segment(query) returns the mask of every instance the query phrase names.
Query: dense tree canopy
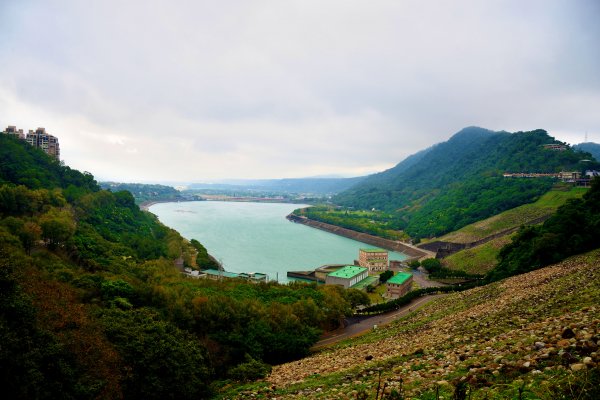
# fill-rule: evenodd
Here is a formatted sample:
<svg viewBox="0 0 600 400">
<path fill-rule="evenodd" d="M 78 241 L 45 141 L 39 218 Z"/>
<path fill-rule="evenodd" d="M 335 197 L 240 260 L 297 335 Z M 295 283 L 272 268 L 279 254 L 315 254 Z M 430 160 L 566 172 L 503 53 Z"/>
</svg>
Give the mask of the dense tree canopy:
<svg viewBox="0 0 600 400">
<path fill-rule="evenodd" d="M 105 182 L 100 182 L 101 188 L 109 191 L 118 192 L 126 191 L 131 193 L 136 203 L 171 200 L 175 201 L 181 198 L 181 193 L 173 187 L 164 185 L 156 184 L 125 183 Z"/>
<path fill-rule="evenodd" d="M 499 254 L 499 265 L 489 273 L 488 280 L 495 280 L 537 269 L 560 261 L 569 256 L 600 247 L 600 179 L 596 178 L 588 192 L 580 199 L 572 199 L 558 209 L 556 213 L 541 226 L 533 226 L 523 227 L 513 239 L 511 243 L 504 247 Z"/>
<path fill-rule="evenodd" d="M 564 170 L 573 171 L 593 167 L 595 163 L 579 163 L 584 159 L 591 159 L 591 155 L 568 148 L 563 151 L 544 149 L 543 144 L 559 143 L 542 130 L 514 133 L 494 132 L 479 128 L 472 127 L 462 130 L 447 141 L 410 157 L 391 169 L 367 178 L 352 188 L 334 197 L 334 203 L 353 209 L 380 210 L 393 216 L 396 221 L 395 225 L 413 237 L 430 237 L 445 233 L 519 205 L 533 201 L 551 187 L 552 181 L 545 179 L 503 179 L 504 172 L 524 172 L 555 173 Z"/>
<path fill-rule="evenodd" d="M 0 133 L 0 183 L 11 183 L 17 185 L 24 185 L 33 189 L 44 188 L 48 189 L 61 188 L 66 189 L 71 185 L 85 191 L 95 191 L 100 190 L 92 175 L 86 172 L 82 173 L 72 169 L 47 155 L 41 150 L 28 145 L 25 141 Z"/>
<path fill-rule="evenodd" d="M 299 283 L 283 285 L 274 282 L 255 284 L 240 280 L 213 281 L 187 278 L 175 266 L 174 260 L 183 259 L 186 266 L 197 269 L 219 267 L 200 242 L 184 240 L 176 231 L 161 224 L 154 215 L 140 210 L 130 192 L 100 190 L 91 175 L 69 169 L 24 142 L 0 134 L 0 378 L 5 396 L 24 399 L 57 398 L 162 398 L 195 399 L 211 396 L 214 382 L 227 379 L 255 379 L 269 371 L 268 363 L 279 363 L 303 356 L 326 328 L 333 327 L 361 301 L 355 294 L 335 288 Z"/>
</svg>

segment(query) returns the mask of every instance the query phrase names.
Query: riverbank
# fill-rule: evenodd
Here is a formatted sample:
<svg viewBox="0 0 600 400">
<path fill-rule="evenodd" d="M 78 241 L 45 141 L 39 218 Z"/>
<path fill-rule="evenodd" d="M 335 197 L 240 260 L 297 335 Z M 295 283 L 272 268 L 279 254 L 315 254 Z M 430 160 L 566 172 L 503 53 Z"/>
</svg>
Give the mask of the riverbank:
<svg viewBox="0 0 600 400">
<path fill-rule="evenodd" d="M 139 208 L 144 211 L 149 211 L 150 207 L 156 204 L 165 203 L 172 203 L 189 202 L 206 201 L 203 199 L 194 199 L 183 198 L 179 199 L 172 199 L 156 200 L 146 201 L 139 204 Z"/>
<path fill-rule="evenodd" d="M 143 202 L 139 204 L 139 208 L 143 211 L 149 211 L 149 208 L 153 205 L 160 203 L 166 202 L 170 202 L 173 200 L 165 200 L 163 201 L 149 201 Z"/>
<path fill-rule="evenodd" d="M 198 240 L 211 254 L 221 261 L 225 270 L 237 273 L 259 272 L 268 274 L 270 280 L 277 280 L 282 283 L 288 282 L 287 271 L 308 271 L 327 264 L 336 264 L 351 265 L 357 257 L 360 248 L 375 246 L 316 229 L 307 229 L 303 226 L 290 223 L 285 217 L 295 209 L 306 205 L 301 204 L 200 201 L 177 204 L 173 202 L 153 205 L 150 209 L 164 224 L 180 232 L 185 238 Z M 400 260 L 406 258 L 401 254 L 390 254 L 391 260 Z"/>
<path fill-rule="evenodd" d="M 276 198 L 254 197 L 237 197 L 214 195 L 202 195 L 201 197 L 194 199 L 172 199 L 160 200 L 146 201 L 139 204 L 140 209 L 147 212 L 151 206 L 160 203 L 172 203 L 198 201 L 209 201 L 230 202 L 235 203 L 240 202 L 282 204 L 306 204 L 306 202 L 301 199 L 291 200 Z"/>
<path fill-rule="evenodd" d="M 411 259 L 421 259 L 435 257 L 435 253 L 417 247 L 403 242 L 390 240 L 340 227 L 326 223 L 314 220 L 301 216 L 297 216 L 293 214 L 289 214 L 286 218 L 290 221 L 305 225 L 331 233 L 371 245 L 391 251 L 398 252 L 405 254 Z"/>
</svg>

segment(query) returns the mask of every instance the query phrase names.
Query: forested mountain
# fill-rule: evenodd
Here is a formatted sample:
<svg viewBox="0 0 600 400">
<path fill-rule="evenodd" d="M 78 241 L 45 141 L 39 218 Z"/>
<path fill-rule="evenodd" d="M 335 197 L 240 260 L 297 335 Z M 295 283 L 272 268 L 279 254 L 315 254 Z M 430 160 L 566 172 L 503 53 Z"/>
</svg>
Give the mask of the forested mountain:
<svg viewBox="0 0 600 400">
<path fill-rule="evenodd" d="M 92 175 L 86 172 L 82 173 L 61 164 L 54 159 L 50 158 L 40 149 L 27 145 L 25 141 L 18 142 L 13 138 L 0 133 L 0 184 L 9 183 L 17 185 L 23 185 L 33 189 L 49 189 L 58 188 L 65 189 L 67 194 L 77 195 L 77 192 L 96 191 L 100 189 Z"/>
<path fill-rule="evenodd" d="M 100 182 L 101 189 L 109 190 L 114 192 L 121 191 L 129 191 L 134 197 L 135 201 L 139 204 L 145 202 L 171 200 L 178 200 L 182 198 L 181 193 L 173 187 L 164 185 L 156 184 L 126 183 L 108 182 Z"/>
<path fill-rule="evenodd" d="M 175 231 L 163 225 L 151 214 L 140 210 L 129 191 L 111 192 L 100 189 L 91 175 L 70 169 L 20 140 L 0 134 L 0 381 L 3 397 L 13 399 L 197 399 L 211 396 L 214 381 L 255 379 L 268 372 L 271 364 L 304 356 L 325 327 L 334 325 L 356 305 L 366 301 L 362 293 L 338 288 L 303 284 L 281 285 L 274 283 L 255 284 L 237 280 L 217 281 L 187 278 L 176 269 L 174 259 L 183 258 L 185 267 L 206 268 L 206 250 L 195 240 L 188 242 Z"/>
<path fill-rule="evenodd" d="M 595 159 L 595 160 L 600 161 L 600 144 L 595 143 L 591 142 L 584 142 L 586 143 L 582 143 L 574 145 L 573 144 L 573 148 L 581 151 L 590 153 Z"/>
<path fill-rule="evenodd" d="M 525 172 L 552 173 L 564 170 L 581 170 L 586 167 L 578 161 L 592 156 L 569 148 L 563 151 L 546 149 L 541 145 L 554 143 L 561 144 L 542 130 L 512 133 L 491 131 L 470 126 L 455 134 L 451 139 L 412 156 L 391 169 L 368 177 L 350 189 L 334 197 L 334 202 L 343 206 L 361 209 L 378 209 L 395 215 L 395 225 L 413 237 L 430 237 L 455 230 L 470 223 L 534 200 L 549 189 L 554 182 L 550 179 L 512 179 L 502 177 L 505 172 Z"/>
</svg>

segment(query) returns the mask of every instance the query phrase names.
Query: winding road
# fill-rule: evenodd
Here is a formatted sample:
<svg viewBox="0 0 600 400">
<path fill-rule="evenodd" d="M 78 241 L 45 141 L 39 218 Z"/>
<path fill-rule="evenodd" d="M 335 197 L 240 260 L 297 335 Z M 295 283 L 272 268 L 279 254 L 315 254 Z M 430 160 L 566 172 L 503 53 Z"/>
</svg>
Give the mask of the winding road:
<svg viewBox="0 0 600 400">
<path fill-rule="evenodd" d="M 315 351 L 336 343 L 342 340 L 361 335 L 373 329 L 375 325 L 380 326 L 388 324 L 396 319 L 407 315 L 428 303 L 447 294 L 437 294 L 420 297 L 409 304 L 397 310 L 378 315 L 365 317 L 354 317 L 347 320 L 347 326 L 328 333 L 324 335 L 324 338 L 317 342 L 310 350 Z"/>
</svg>

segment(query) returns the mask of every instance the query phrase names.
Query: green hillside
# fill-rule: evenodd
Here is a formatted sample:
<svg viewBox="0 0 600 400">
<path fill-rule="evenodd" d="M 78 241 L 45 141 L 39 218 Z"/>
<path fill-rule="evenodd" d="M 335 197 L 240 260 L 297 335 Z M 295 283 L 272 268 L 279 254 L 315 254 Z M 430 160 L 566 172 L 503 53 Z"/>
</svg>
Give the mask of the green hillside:
<svg viewBox="0 0 600 400">
<path fill-rule="evenodd" d="M 513 234 L 505 235 L 475 247 L 459 251 L 446 257 L 441 260 L 443 266 L 452 270 L 459 271 L 463 271 L 469 274 L 475 274 L 484 275 L 497 266 L 498 262 L 498 256 L 502 248 L 506 245 L 510 243 Z"/>
<path fill-rule="evenodd" d="M 424 398 L 435 398 L 436 389 L 446 398 L 467 389 L 477 398 L 510 398 L 520 389 L 531 398 L 570 398 L 574 390 L 579 398 L 596 398 L 598 385 L 597 350 L 600 333 L 597 318 L 599 298 L 598 251 L 563 261 L 551 268 L 542 267 L 599 247 L 600 180 L 579 199 L 570 199 L 541 226 L 524 228 L 500 252 L 500 264 L 489 273 L 488 281 L 542 269 L 446 297 L 394 325 L 303 359 L 324 330 L 334 328 L 359 305 L 369 303 L 365 293 L 329 285 L 251 283 L 241 280 L 214 281 L 187 277 L 176 267 L 176 259 L 191 268 L 214 267 L 205 248 L 195 240 L 186 241 L 179 233 L 161 224 L 152 214 L 140 210 L 130 192 L 100 190 L 92 175 L 71 169 L 15 138 L 0 134 L 0 382 L 5 397 L 19 399 L 170 399 L 208 398 L 225 393 L 223 397 L 274 398 L 381 398 L 376 386 L 381 372 L 381 386 Z M 539 200 L 545 206 L 554 205 L 565 198 L 548 195 Z M 433 149 L 420 155 L 424 161 Z M 260 380 L 246 387 L 243 382 Z"/>
<path fill-rule="evenodd" d="M 182 196 L 180 192 L 174 188 L 170 186 L 155 184 L 126 183 L 108 182 L 100 182 L 100 187 L 103 189 L 115 192 L 120 191 L 129 191 L 134 197 L 136 204 L 139 204 L 147 202 L 160 201 L 174 201 L 181 200 Z"/>
<path fill-rule="evenodd" d="M 280 285 L 276 283 L 253 284 L 242 280 L 213 281 L 186 277 L 176 267 L 174 261 L 179 258 L 190 268 L 213 267 L 203 246 L 195 240 L 188 242 L 175 231 L 161 224 L 154 215 L 140 210 L 130 193 L 100 190 L 91 175 L 70 169 L 20 140 L 0 134 L 0 383 L 5 399 L 197 399 L 210 397 L 216 388 L 236 381 L 253 380 L 268 373 L 271 364 L 292 360 L 305 355 L 324 329 L 333 327 L 357 305 L 365 301 L 363 294 L 334 287 L 303 284 Z"/>
<path fill-rule="evenodd" d="M 471 243 L 511 229 L 510 233 L 474 247 L 460 251 L 444 258 L 442 262 L 443 266 L 453 270 L 464 271 L 470 274 L 485 274 L 492 270 L 498 263 L 498 256 L 502 247 L 510 243 L 515 232 L 511 230 L 521 226 L 534 223 L 540 219 L 549 216 L 570 199 L 580 198 L 589 189 L 583 188 L 563 188 L 549 191 L 534 203 L 523 205 L 484 220 L 466 226 L 456 231 L 433 240 L 438 240 L 456 243 Z"/>
<path fill-rule="evenodd" d="M 284 364 L 274 368 L 266 383 L 226 392 L 225 397 L 250 398 L 259 396 L 282 398 L 303 398 L 378 399 L 382 397 L 401 399 L 409 398 L 428 399 L 450 398 L 457 399 L 596 399 L 600 394 L 600 358 L 597 351 L 600 344 L 600 326 L 598 317 L 600 298 L 600 272 L 597 267 L 600 262 L 600 180 L 596 180 L 582 198 L 569 200 L 541 226 L 522 229 L 500 253 L 500 263 L 488 276 L 489 282 L 514 274 L 519 275 L 444 297 L 401 319 L 358 338 L 350 339 L 298 362 Z M 565 257 L 591 250 L 596 250 L 570 258 Z M 545 266 L 560 261 L 557 265 Z"/>
<path fill-rule="evenodd" d="M 595 178 L 589 190 L 580 199 L 572 199 L 558 209 L 556 213 L 546 220 L 542 225 L 522 227 L 517 233 L 510 244 L 500 250 L 498 266 L 488 274 L 488 281 L 496 280 L 530 271 L 560 261 L 569 256 L 600 247 L 600 178 Z"/>
<path fill-rule="evenodd" d="M 551 190 L 540 197 L 537 201 L 508 210 L 489 218 L 474 223 L 466 226 L 458 230 L 442 236 L 434 240 L 446 241 L 456 243 L 468 243 L 477 241 L 506 230 L 528 224 L 532 221 L 551 215 L 562 205 L 566 203 L 568 199 L 580 198 L 588 190 L 587 188 L 559 187 L 559 188 Z"/>
<path fill-rule="evenodd" d="M 297 362 L 276 366 L 266 382 L 224 393 L 223 398 L 330 399 L 378 399 L 384 394 L 386 399 L 553 399 L 596 399 L 600 394 L 600 359 L 597 352 L 600 330 L 598 318 L 600 299 L 600 272 L 597 267 L 600 260 L 600 252 L 594 252 L 571 258 L 559 264 L 489 285 L 446 296 L 401 319 L 358 338 L 351 339 Z"/>
<path fill-rule="evenodd" d="M 587 153 L 577 152 L 570 148 L 564 151 L 556 151 L 543 148 L 542 144 L 559 143 L 542 130 L 512 133 L 498 132 L 472 127 L 463 129 L 446 142 L 437 145 L 389 170 L 369 177 L 350 189 L 334 197 L 333 201 L 337 204 L 356 209 L 377 209 L 394 215 L 395 224 L 411 236 L 416 238 L 438 236 L 509 209 L 534 201 L 550 189 L 553 183 L 552 179 L 509 179 L 502 176 L 506 172 L 558 172 L 562 170 L 580 170 L 585 167 L 578 161 L 592 157 Z"/>
<path fill-rule="evenodd" d="M 86 172 L 82 173 L 61 164 L 54 159 L 47 156 L 42 150 L 28 146 L 24 142 L 0 133 L 0 184 L 6 184 L 23 185 L 33 189 L 49 189 L 60 188 L 64 190 L 68 196 L 76 196 L 79 192 L 96 191 L 100 189 L 92 175 Z"/>
</svg>

